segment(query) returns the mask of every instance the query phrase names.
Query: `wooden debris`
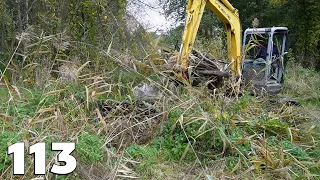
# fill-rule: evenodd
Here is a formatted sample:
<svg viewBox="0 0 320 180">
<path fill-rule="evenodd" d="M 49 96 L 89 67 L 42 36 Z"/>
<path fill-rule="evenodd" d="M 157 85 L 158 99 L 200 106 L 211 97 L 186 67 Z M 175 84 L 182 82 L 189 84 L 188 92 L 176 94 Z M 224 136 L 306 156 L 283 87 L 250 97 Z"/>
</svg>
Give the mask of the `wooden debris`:
<svg viewBox="0 0 320 180">
<path fill-rule="evenodd" d="M 214 88 L 218 87 L 223 84 L 225 78 L 229 78 L 231 76 L 229 70 L 226 63 L 221 61 L 215 60 L 207 56 L 201 52 L 196 50 L 193 50 L 191 56 L 190 54 L 189 63 L 192 74 L 193 85 L 203 84 L 207 84 L 209 81 L 208 87 L 210 88 Z"/>
</svg>

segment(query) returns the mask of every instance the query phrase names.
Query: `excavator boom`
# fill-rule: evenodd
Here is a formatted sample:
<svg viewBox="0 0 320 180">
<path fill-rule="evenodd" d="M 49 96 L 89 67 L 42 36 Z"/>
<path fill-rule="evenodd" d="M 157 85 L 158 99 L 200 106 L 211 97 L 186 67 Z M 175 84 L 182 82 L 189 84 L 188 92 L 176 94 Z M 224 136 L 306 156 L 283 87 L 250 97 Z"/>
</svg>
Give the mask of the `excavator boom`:
<svg viewBox="0 0 320 180">
<path fill-rule="evenodd" d="M 191 53 L 196 37 L 200 24 L 204 11 L 205 7 L 207 7 L 224 23 L 227 33 L 227 41 L 228 55 L 228 59 L 231 64 L 231 69 L 234 75 L 239 76 L 241 75 L 241 30 L 240 21 L 239 17 L 238 10 L 233 7 L 227 0 L 189 0 L 187 7 L 186 14 L 187 12 L 185 28 L 183 35 L 182 44 L 180 50 L 180 54 L 177 63 L 184 70 L 188 68 L 189 54 Z"/>
</svg>

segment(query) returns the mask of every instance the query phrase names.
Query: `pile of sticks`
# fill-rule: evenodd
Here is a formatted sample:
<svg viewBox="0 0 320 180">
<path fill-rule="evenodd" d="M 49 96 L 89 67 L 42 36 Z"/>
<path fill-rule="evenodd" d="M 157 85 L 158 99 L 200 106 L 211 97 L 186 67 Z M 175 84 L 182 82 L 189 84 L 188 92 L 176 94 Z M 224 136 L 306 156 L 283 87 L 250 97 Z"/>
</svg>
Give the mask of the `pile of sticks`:
<svg viewBox="0 0 320 180">
<path fill-rule="evenodd" d="M 228 64 L 225 63 L 221 61 L 212 59 L 201 52 L 196 50 L 193 50 L 189 58 L 189 65 L 192 71 L 191 76 L 193 77 L 188 77 L 193 79 L 193 85 L 197 85 L 201 83 L 203 83 L 209 86 L 209 87 L 214 86 L 211 88 L 216 88 L 222 84 L 225 78 L 229 78 L 231 75 L 229 71 Z"/>
</svg>

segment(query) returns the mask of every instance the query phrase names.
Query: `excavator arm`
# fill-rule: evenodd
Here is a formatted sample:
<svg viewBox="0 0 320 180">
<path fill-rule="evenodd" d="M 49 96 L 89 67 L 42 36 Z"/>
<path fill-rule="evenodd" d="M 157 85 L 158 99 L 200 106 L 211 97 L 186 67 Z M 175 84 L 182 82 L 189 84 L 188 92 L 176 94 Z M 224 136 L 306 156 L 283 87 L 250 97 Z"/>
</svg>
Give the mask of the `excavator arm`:
<svg viewBox="0 0 320 180">
<path fill-rule="evenodd" d="M 241 30 L 240 21 L 239 17 L 238 10 L 233 7 L 227 0 L 189 0 L 187 7 L 186 14 L 187 12 L 185 28 L 183 35 L 182 44 L 180 50 L 180 52 L 177 63 L 182 66 L 180 67 L 184 70 L 188 68 L 189 54 L 191 53 L 196 37 L 204 10 L 207 6 L 225 25 L 227 33 L 227 38 L 228 58 L 231 65 L 231 69 L 234 75 L 239 76 L 241 75 Z"/>
</svg>

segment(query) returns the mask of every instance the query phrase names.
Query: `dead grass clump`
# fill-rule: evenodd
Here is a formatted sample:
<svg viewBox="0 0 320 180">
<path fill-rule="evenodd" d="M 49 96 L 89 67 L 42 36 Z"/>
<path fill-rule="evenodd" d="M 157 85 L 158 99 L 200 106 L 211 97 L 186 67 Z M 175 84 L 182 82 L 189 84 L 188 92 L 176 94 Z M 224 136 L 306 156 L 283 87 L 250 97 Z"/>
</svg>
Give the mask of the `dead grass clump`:
<svg viewBox="0 0 320 180">
<path fill-rule="evenodd" d="M 286 74 L 285 85 L 283 94 L 290 96 L 292 96 L 301 100 L 315 101 L 319 101 L 320 93 L 319 95 L 320 84 L 319 73 L 313 70 L 309 69 L 301 68 L 303 67 L 299 64 L 293 62 L 289 62 L 287 67 L 286 70 Z"/>
<path fill-rule="evenodd" d="M 107 133 L 107 146 L 112 147 L 123 149 L 133 144 L 144 144 L 150 142 L 154 137 L 156 131 L 160 123 L 160 114 L 158 109 L 155 104 L 151 104 L 145 101 L 139 101 L 139 100 L 131 102 L 129 100 L 119 101 L 114 101 L 110 100 L 103 102 L 99 102 L 98 106 L 102 116 L 101 115 L 102 121 L 106 121 L 105 122 Z"/>
<path fill-rule="evenodd" d="M 59 72 L 60 76 L 58 80 L 62 82 L 75 82 L 73 83 L 77 82 L 78 76 L 77 66 L 71 62 L 70 63 L 66 63 L 62 64 L 59 68 Z"/>
</svg>

